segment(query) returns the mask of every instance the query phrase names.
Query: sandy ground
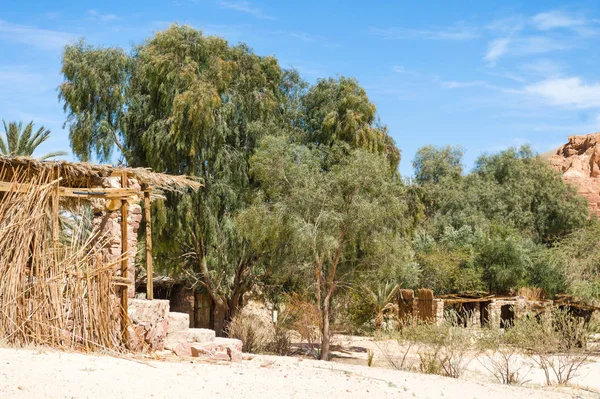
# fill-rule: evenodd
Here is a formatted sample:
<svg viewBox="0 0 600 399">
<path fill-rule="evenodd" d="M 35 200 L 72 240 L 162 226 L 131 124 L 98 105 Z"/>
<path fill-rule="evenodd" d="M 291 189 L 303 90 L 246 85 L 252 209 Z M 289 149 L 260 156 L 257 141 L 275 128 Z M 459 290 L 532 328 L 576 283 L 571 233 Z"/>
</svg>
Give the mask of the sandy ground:
<svg viewBox="0 0 600 399">
<path fill-rule="evenodd" d="M 395 340 L 378 340 L 372 337 L 365 337 L 346 335 L 336 335 L 333 340 L 337 345 L 333 347 L 338 350 L 334 351 L 335 361 L 344 364 L 354 364 L 367 365 L 367 351 L 372 351 L 374 355 L 373 366 L 384 368 L 395 368 L 392 363 L 399 365 L 406 349 Z M 577 372 L 574 378 L 568 383 L 572 387 L 579 388 L 589 393 L 593 393 L 592 397 L 600 398 L 600 356 L 591 356 L 588 360 Z M 520 364 L 520 378 L 524 386 L 532 388 L 538 388 L 546 385 L 545 373 L 535 363 L 525 356 L 517 356 L 514 360 L 514 364 Z M 497 381 L 489 370 L 490 366 L 489 359 L 481 355 L 466 360 L 466 370 L 461 379 L 471 381 L 491 383 L 497 383 Z M 418 356 L 414 347 L 407 358 L 407 363 L 418 364 Z"/>
<path fill-rule="evenodd" d="M 488 383 L 481 383 L 386 369 L 301 359 L 290 357 L 257 356 L 241 363 L 209 364 L 196 361 L 162 361 L 58 352 L 51 350 L 8 349 L 0 347 L 0 398 L 217 398 L 393 398 L 517 398 L 540 399 L 590 397 L 587 392 L 569 393 L 546 389 L 532 389 Z"/>
</svg>

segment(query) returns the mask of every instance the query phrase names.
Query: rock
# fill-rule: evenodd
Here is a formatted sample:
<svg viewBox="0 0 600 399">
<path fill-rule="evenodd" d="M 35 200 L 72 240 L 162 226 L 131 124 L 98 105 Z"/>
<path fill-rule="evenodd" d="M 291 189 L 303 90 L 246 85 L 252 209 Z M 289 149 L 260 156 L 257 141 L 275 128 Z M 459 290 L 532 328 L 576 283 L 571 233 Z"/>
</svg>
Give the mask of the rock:
<svg viewBox="0 0 600 399">
<path fill-rule="evenodd" d="M 192 357 L 209 358 L 216 360 L 220 360 L 236 362 L 240 362 L 242 359 L 242 354 L 241 350 L 242 346 L 242 341 L 235 339 L 223 338 L 217 337 L 213 342 L 205 343 L 197 343 L 191 344 L 191 353 Z"/>
<path fill-rule="evenodd" d="M 215 333 L 213 330 L 205 329 L 187 329 L 185 330 L 176 331 L 168 334 L 165 344 L 165 348 L 174 351 L 179 356 L 192 356 L 191 348 L 191 344 L 207 344 L 215 341 Z"/>
<path fill-rule="evenodd" d="M 185 313 L 173 312 L 169 312 L 168 316 L 169 324 L 169 328 L 168 333 L 171 334 L 180 331 L 189 329 L 190 324 L 189 319 L 189 314 Z"/>
<path fill-rule="evenodd" d="M 590 213 L 600 217 L 600 132 L 597 133 L 577 136 L 570 136 L 568 143 L 558 148 L 554 154 L 549 157 L 552 167 L 562 173 L 564 181 L 576 187 L 579 194 L 587 199 Z"/>
</svg>

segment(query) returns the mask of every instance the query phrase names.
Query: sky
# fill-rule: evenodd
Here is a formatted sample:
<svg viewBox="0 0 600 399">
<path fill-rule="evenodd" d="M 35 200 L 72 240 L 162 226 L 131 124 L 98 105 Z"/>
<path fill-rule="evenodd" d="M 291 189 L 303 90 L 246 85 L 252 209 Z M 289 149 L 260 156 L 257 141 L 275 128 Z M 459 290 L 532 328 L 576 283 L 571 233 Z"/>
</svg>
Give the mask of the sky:
<svg viewBox="0 0 600 399">
<path fill-rule="evenodd" d="M 321 1 L 199 0 L 55 1 L 0 0 L 0 120 L 34 122 L 52 130 L 51 138 L 39 148 L 38 154 L 59 150 L 70 150 L 67 130 L 63 128 L 65 115 L 56 90 L 62 79 L 60 72 L 61 54 L 65 45 L 81 38 L 96 46 L 118 46 L 128 50 L 172 23 L 188 24 L 209 34 L 224 37 L 233 45 L 245 41 L 258 55 L 274 55 L 285 68 L 295 67 L 310 84 L 327 77 L 354 76 L 364 88 L 402 152 L 401 171 L 405 176 L 412 173 L 411 163 L 417 150 L 424 145 L 461 145 L 465 152 L 465 166 L 469 169 L 479 155 L 529 143 L 537 152 L 544 153 L 566 142 L 569 135 L 600 131 L 600 2 L 594 1 L 404 1 Z"/>
</svg>

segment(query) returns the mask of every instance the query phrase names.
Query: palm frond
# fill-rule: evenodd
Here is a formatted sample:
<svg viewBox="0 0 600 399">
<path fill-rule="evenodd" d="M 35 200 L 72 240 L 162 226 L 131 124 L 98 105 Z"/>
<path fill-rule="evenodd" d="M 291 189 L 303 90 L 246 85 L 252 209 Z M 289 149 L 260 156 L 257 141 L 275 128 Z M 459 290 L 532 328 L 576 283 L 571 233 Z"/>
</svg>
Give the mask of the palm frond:
<svg viewBox="0 0 600 399">
<path fill-rule="evenodd" d="M 38 159 L 43 161 L 48 159 L 60 156 L 64 156 L 68 155 L 68 152 L 62 151 L 53 151 L 55 152 L 51 152 L 39 157 Z"/>
<path fill-rule="evenodd" d="M 8 127 L 6 123 L 7 122 L 3 120 L 4 132 L 4 137 L 0 137 L 0 152 L 5 155 L 9 154 L 7 141 L 8 133 Z"/>
</svg>

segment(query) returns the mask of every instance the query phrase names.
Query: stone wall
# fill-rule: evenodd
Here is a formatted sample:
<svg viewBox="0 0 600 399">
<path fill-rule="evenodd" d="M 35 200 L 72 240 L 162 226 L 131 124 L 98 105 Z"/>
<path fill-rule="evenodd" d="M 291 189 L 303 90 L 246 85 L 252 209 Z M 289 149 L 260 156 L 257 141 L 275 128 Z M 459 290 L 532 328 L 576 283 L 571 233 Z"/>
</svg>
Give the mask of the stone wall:
<svg viewBox="0 0 600 399">
<path fill-rule="evenodd" d="M 195 299 L 194 290 L 187 288 L 182 285 L 174 285 L 171 291 L 170 300 L 171 311 L 174 312 L 187 313 L 189 316 L 189 327 L 191 328 L 195 327 Z"/>
<path fill-rule="evenodd" d="M 121 215 L 120 206 L 114 210 L 110 210 L 113 200 L 99 199 L 93 199 L 92 206 L 94 216 L 92 224 L 95 231 L 99 232 L 99 239 L 103 248 L 103 253 L 104 261 L 109 263 L 116 262 L 115 267 L 117 271 L 117 275 L 121 275 L 121 263 L 116 261 L 121 257 Z M 142 217 L 142 207 L 139 205 L 140 197 L 129 198 L 128 215 L 128 276 L 131 284 L 128 290 L 128 296 L 132 299 L 135 295 L 135 259 L 137 251 L 137 233 Z M 109 188 L 116 188 L 121 187 L 121 181 L 120 177 L 110 177 L 96 183 L 97 186 Z M 128 179 L 128 188 L 140 190 L 141 188 L 136 179 Z M 113 205 L 118 206 L 121 201 L 116 201 Z"/>
<path fill-rule="evenodd" d="M 163 350 L 169 327 L 169 300 L 164 300 L 129 299 L 128 313 L 133 326 L 129 328 L 129 349 L 136 351 L 147 349 L 152 351 Z"/>
</svg>

